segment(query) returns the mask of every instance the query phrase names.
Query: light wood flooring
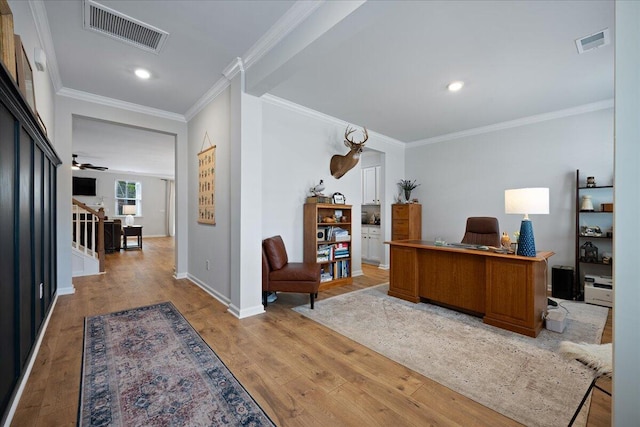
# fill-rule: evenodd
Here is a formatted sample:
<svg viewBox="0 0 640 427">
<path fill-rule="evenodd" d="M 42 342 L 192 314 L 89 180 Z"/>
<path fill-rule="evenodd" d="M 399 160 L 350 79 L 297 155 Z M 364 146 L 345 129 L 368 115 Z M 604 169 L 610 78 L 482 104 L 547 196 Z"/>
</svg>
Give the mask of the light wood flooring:
<svg viewBox="0 0 640 427">
<path fill-rule="evenodd" d="M 290 310 L 294 306 L 308 303 L 308 295 L 280 293 L 276 302 L 269 305 L 266 313 L 240 321 L 228 313 L 226 307 L 189 281 L 173 279 L 173 238 L 145 238 L 143 251 L 123 251 L 107 256 L 107 274 L 74 279 L 76 294 L 59 297 L 32 372 L 12 423 L 13 426 L 74 426 L 77 419 L 81 368 L 84 316 L 101 314 L 169 300 L 178 308 L 278 426 L 415 426 L 436 425 L 485 426 L 511 426 L 517 423 Z M 375 267 L 364 265 L 365 276 L 354 278 L 354 284 L 321 292 L 320 299 L 386 282 L 388 273 Z M 588 426 L 610 426 L 610 398 L 595 390 Z M 611 321 L 609 317 L 604 339 L 611 341 Z"/>
</svg>

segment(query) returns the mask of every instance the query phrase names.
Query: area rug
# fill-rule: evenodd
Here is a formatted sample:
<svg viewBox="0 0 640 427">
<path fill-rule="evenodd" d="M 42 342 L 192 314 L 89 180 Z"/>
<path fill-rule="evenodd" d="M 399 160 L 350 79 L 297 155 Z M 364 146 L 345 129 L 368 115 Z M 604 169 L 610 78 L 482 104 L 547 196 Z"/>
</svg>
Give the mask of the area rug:
<svg viewBox="0 0 640 427">
<path fill-rule="evenodd" d="M 274 426 L 272 422 L 219 358 L 170 302 L 102 315 L 85 318 L 85 328 L 83 366 L 79 419 L 81 426 L 253 426 Z"/>
<path fill-rule="evenodd" d="M 606 321 L 608 308 L 563 300 L 559 309 L 567 310 L 568 324 L 563 334 L 544 329 L 537 338 L 531 338 L 482 323 L 482 319 L 429 304 L 415 304 L 386 295 L 389 286 L 384 284 L 316 302 L 314 311 L 305 306 L 294 307 L 294 310 L 385 356 L 483 405 L 493 409 L 527 426 L 566 426 L 593 378 L 593 372 L 575 360 L 567 360 L 557 351 L 562 340 L 599 344 Z M 586 424 L 587 411 L 583 410 L 576 425 Z"/>
</svg>

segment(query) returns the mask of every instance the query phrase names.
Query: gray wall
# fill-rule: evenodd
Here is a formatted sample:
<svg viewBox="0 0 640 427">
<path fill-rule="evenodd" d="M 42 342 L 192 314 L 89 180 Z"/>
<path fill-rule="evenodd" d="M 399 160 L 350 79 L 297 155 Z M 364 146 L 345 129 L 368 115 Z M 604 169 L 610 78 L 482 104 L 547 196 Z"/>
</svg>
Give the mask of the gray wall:
<svg viewBox="0 0 640 427">
<path fill-rule="evenodd" d="M 423 205 L 423 238 L 430 240 L 441 237 L 448 241 L 460 241 L 464 233 L 466 218 L 470 216 L 492 216 L 498 218 L 501 230 L 512 234 L 519 229 L 522 216 L 504 214 L 504 189 L 531 187 L 548 187 L 550 191 L 550 215 L 531 215 L 537 250 L 550 250 L 557 254 L 550 259 L 550 265 L 574 265 L 575 177 L 576 169 L 580 169 L 581 174 L 595 176 L 599 185 L 611 184 L 613 179 L 613 108 L 603 110 L 570 116 L 429 145 L 408 148 L 406 152 L 406 179 L 416 179 L 421 185 L 414 192 Z"/>
</svg>

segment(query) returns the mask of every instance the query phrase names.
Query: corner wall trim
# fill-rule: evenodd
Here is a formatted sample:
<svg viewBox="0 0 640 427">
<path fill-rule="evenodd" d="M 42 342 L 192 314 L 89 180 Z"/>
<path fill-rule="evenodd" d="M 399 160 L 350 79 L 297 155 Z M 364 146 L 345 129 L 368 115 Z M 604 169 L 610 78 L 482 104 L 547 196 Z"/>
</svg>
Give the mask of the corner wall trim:
<svg viewBox="0 0 640 427">
<path fill-rule="evenodd" d="M 230 300 L 221 294 L 217 291 L 210 288 L 204 283 L 197 278 L 191 275 L 192 274 L 187 274 L 187 279 L 197 286 L 224 305 L 229 307 Z"/>
</svg>

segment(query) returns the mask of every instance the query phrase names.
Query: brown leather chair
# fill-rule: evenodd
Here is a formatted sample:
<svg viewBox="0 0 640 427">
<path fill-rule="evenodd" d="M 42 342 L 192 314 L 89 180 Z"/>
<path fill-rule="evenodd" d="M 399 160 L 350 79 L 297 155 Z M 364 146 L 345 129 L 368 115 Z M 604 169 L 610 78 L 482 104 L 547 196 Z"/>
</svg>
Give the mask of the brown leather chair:
<svg viewBox="0 0 640 427">
<path fill-rule="evenodd" d="M 482 245 L 500 247 L 500 239 L 499 226 L 497 218 L 491 217 L 468 217 L 466 225 L 466 230 L 462 242 L 467 244 Z"/>
<path fill-rule="evenodd" d="M 289 263 L 285 245 L 280 235 L 263 240 L 262 249 L 262 271 L 263 305 L 267 308 L 267 297 L 269 293 L 278 291 L 283 292 L 309 293 L 311 310 L 314 308 L 314 299 L 317 295 L 320 282 L 320 265 L 314 262 L 310 263 Z"/>
</svg>

